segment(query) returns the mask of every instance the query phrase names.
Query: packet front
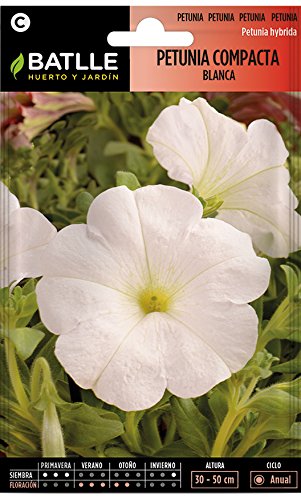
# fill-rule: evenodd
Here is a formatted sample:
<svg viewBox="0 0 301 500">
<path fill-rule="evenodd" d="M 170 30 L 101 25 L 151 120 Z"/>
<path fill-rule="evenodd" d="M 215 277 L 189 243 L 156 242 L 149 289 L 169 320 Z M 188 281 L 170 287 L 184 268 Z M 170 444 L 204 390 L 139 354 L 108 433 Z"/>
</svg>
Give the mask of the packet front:
<svg viewBox="0 0 301 500">
<path fill-rule="evenodd" d="M 73 24 L 68 22 L 71 7 L 2 7 L 1 114 L 0 249 L 0 351 L 1 359 L 0 408 L 1 492 L 206 492 L 299 491 L 301 427 L 300 356 L 300 192 L 301 124 L 298 7 L 180 7 L 73 7 Z M 78 35 L 83 25 L 91 27 L 89 40 Z"/>
</svg>

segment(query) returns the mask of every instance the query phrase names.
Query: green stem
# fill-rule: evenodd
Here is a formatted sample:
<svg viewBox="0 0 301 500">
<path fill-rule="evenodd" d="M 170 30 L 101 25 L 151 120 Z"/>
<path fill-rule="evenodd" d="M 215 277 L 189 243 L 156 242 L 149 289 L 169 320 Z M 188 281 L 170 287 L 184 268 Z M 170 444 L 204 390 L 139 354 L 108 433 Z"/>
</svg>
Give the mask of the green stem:
<svg viewBox="0 0 301 500">
<path fill-rule="evenodd" d="M 143 430 L 152 451 L 155 452 L 162 448 L 162 443 L 159 432 L 158 427 L 158 416 L 155 415 L 151 413 L 150 414 L 146 414 L 144 418 L 143 419 Z"/>
<path fill-rule="evenodd" d="M 169 422 L 169 425 L 167 426 L 167 430 L 164 441 L 164 445 L 166 446 L 173 443 L 175 437 L 176 431 L 177 430 L 175 418 L 172 415 Z"/>
<path fill-rule="evenodd" d="M 109 115 L 106 115 L 104 119 L 105 125 L 106 126 L 114 133 L 121 143 L 122 142 L 127 142 L 127 138 L 123 132 L 122 131 L 110 117 Z"/>
<path fill-rule="evenodd" d="M 220 457 L 225 455 L 225 450 L 227 443 L 237 427 L 250 409 L 245 406 L 252 394 L 257 384 L 259 378 L 255 377 L 250 382 L 243 395 L 238 401 L 239 387 L 235 392 L 233 396 L 233 406 L 229 410 L 218 433 L 212 450 L 212 456 Z M 250 434 L 248 434 L 247 438 L 242 441 L 231 456 L 244 456 L 244 455 L 252 445 L 252 441 L 250 444 Z"/>
<path fill-rule="evenodd" d="M 143 454 L 141 439 L 140 434 L 138 428 L 138 421 L 137 416 L 140 412 L 131 411 L 126 413 L 125 428 L 125 433 L 121 436 L 124 442 L 130 451 L 138 453 Z"/>
<path fill-rule="evenodd" d="M 256 377 L 251 380 L 239 403 L 239 407 L 241 408 L 248 400 L 252 394 L 256 386 L 259 379 L 259 377 Z"/>
<path fill-rule="evenodd" d="M 79 153 L 76 149 L 75 151 L 73 151 L 69 154 L 69 158 L 67 160 L 67 164 L 68 172 L 73 183 L 77 185 L 78 183 L 77 168 L 76 170 L 77 164 L 77 157 Z"/>
<path fill-rule="evenodd" d="M 244 457 L 244 456 L 247 452 L 253 445 L 252 442 L 248 436 L 248 439 L 243 439 L 232 454 L 231 456 L 234 457 Z"/>
<path fill-rule="evenodd" d="M 5 352 L 6 356 L 9 375 L 12 386 L 17 400 L 22 412 L 22 416 L 32 423 L 35 427 L 40 428 L 39 424 L 30 412 L 29 409 L 30 402 L 26 394 L 20 375 L 19 371 L 16 357 L 15 348 L 12 342 L 7 338 L 5 338 L 4 341 Z"/>
<path fill-rule="evenodd" d="M 154 185 L 158 183 L 159 180 L 162 175 L 162 168 L 158 165 L 156 164 L 152 170 L 150 175 L 148 179 L 148 184 Z"/>
<path fill-rule="evenodd" d="M 229 401 L 229 407 L 228 411 L 220 428 L 218 432 L 212 449 L 211 456 L 214 457 L 222 457 L 225 453 L 225 449 L 230 438 L 248 410 L 244 409 L 238 405 L 240 390 L 239 384 L 233 387 L 232 388 L 233 384 L 230 380 L 228 383 L 231 397 Z"/>
<path fill-rule="evenodd" d="M 237 426 L 244 417 L 246 412 L 240 411 L 239 416 L 237 413 L 237 408 L 231 408 L 228 412 L 220 428 L 213 446 L 211 454 L 211 457 L 220 457 L 224 456 L 224 450 L 230 438 L 235 430 Z"/>
<path fill-rule="evenodd" d="M 39 209 L 39 205 L 37 195 L 37 188 L 36 190 L 37 181 L 35 176 L 34 176 L 30 179 L 29 188 L 29 195 L 30 203 L 31 207 L 37 210 Z"/>
<path fill-rule="evenodd" d="M 20 406 L 27 411 L 29 404 L 29 400 L 26 394 L 20 375 L 19 371 L 15 352 L 15 348 L 12 342 L 7 338 L 4 339 L 5 350 L 10 380 L 14 390 L 16 398 Z"/>
<path fill-rule="evenodd" d="M 261 336 L 259 337 L 256 349 L 256 352 L 262 351 L 270 340 L 272 340 L 273 336 L 273 331 L 275 327 L 279 328 L 282 324 L 286 320 L 289 313 L 289 297 L 286 297 L 279 306 L 262 332 Z"/>
<path fill-rule="evenodd" d="M 243 457 L 253 445 L 255 445 L 260 435 L 264 430 L 266 426 L 266 422 L 264 422 L 264 423 L 257 427 L 256 426 L 254 430 L 249 430 L 247 434 L 242 440 L 239 444 L 234 451 L 232 455 L 234 457 Z"/>
<path fill-rule="evenodd" d="M 35 362 L 33 366 L 32 371 L 30 386 L 31 400 L 34 402 L 39 398 L 41 389 L 41 385 L 44 379 L 52 381 L 52 378 L 49 366 L 47 362 L 44 357 L 39 357 Z"/>
<path fill-rule="evenodd" d="M 36 445 L 28 438 L 24 436 L 21 432 L 14 431 L 10 433 L 16 437 L 16 438 L 27 446 L 31 448 L 32 450 L 36 451 Z"/>
</svg>

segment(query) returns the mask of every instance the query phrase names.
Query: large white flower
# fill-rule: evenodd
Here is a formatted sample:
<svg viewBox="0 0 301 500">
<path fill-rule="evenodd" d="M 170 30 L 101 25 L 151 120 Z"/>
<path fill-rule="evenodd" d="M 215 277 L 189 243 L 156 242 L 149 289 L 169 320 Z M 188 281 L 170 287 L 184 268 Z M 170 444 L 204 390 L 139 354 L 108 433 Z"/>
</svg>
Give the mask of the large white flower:
<svg viewBox="0 0 301 500">
<path fill-rule="evenodd" d="M 60 335 L 54 352 L 66 370 L 82 388 L 92 388 L 98 397 L 125 410 L 138 410 L 152 406 L 161 398 L 166 388 L 174 394 L 183 398 L 199 396 L 244 366 L 254 352 L 257 336 L 257 318 L 255 312 L 247 303 L 261 295 L 267 288 L 270 270 L 267 260 L 256 256 L 249 236 L 219 220 L 202 219 L 202 204 L 189 193 L 168 186 L 150 186 L 141 188 L 133 192 L 123 186 L 108 190 L 94 200 L 88 212 L 87 225 L 72 225 L 60 231 L 47 248 L 44 276 L 37 286 L 37 297 L 42 320 L 50 331 Z"/>
<path fill-rule="evenodd" d="M 56 229 L 39 211 L 29 208 L 21 208 L 18 200 L 0 180 L 0 288 L 8 286 L 13 282 L 18 282 L 23 278 L 40 276 L 42 273 L 42 254 L 50 240 L 56 235 Z"/>
<path fill-rule="evenodd" d="M 281 136 L 274 125 L 266 120 L 257 120 L 251 123 L 247 129 L 241 124 L 219 113 L 200 97 L 192 102 L 186 99 L 181 99 L 180 104 L 165 108 L 148 131 L 147 140 L 153 147 L 154 153 L 159 162 L 168 172 L 170 178 L 180 181 L 196 188 L 205 200 L 215 196 L 222 202 L 217 217 L 250 234 L 256 248 L 273 257 L 284 257 L 300 248 L 301 218 L 295 211 L 298 201 L 288 186 L 290 174 L 284 165 L 288 154 Z"/>
</svg>

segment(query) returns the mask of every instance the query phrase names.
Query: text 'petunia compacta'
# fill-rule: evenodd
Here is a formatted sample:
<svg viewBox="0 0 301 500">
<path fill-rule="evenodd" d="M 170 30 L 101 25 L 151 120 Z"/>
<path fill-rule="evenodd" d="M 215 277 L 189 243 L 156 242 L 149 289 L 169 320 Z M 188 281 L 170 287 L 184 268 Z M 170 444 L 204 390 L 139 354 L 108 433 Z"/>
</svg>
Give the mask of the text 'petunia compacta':
<svg viewBox="0 0 301 500">
<path fill-rule="evenodd" d="M 24 278 L 33 278 L 42 275 L 42 254 L 50 240 L 56 235 L 56 228 L 38 211 L 28 207 L 21 208 L 18 199 L 9 190 L 0 180 L 0 288 L 8 286 L 13 282 L 15 284 Z"/>
<path fill-rule="evenodd" d="M 288 170 L 284 165 L 288 154 L 281 136 L 273 123 L 263 119 L 252 122 L 247 129 L 240 123 L 218 112 L 200 97 L 192 102 L 183 98 L 178 105 L 170 106 L 163 110 L 149 130 L 147 140 L 153 147 L 154 153 L 159 162 L 167 171 L 171 178 L 195 187 L 203 199 L 207 200 L 215 196 L 220 204 L 217 217 L 250 234 L 255 247 L 266 254 L 275 257 L 284 257 L 300 248 L 301 218 L 295 210 L 299 203 L 288 185 L 290 177 Z"/>
<path fill-rule="evenodd" d="M 44 275 L 37 287 L 37 297 L 42 320 L 49 330 L 59 335 L 55 350 L 56 355 L 65 369 L 81 387 L 93 390 L 98 397 L 127 411 L 145 409 L 159 401 L 166 388 L 172 393 L 183 398 L 200 396 L 244 366 L 254 352 L 257 338 L 257 317 L 252 307 L 246 304 L 263 294 L 269 284 L 270 268 L 267 260 L 256 256 L 249 236 L 220 220 L 202 218 L 202 205 L 194 196 L 177 188 L 164 186 L 150 186 L 131 191 L 124 186 L 110 189 L 99 195 L 90 206 L 86 224 L 72 225 L 60 231 L 47 248 Z"/>
</svg>

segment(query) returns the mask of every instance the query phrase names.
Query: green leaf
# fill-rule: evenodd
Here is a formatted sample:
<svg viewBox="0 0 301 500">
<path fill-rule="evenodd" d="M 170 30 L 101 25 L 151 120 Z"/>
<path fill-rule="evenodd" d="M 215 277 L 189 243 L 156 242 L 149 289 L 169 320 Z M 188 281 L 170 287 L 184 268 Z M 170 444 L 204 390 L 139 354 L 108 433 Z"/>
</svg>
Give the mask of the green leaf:
<svg viewBox="0 0 301 500">
<path fill-rule="evenodd" d="M 16 74 L 23 68 L 24 64 L 24 58 L 22 53 L 20 53 L 20 55 L 11 63 L 10 70 L 16 80 Z"/>
<path fill-rule="evenodd" d="M 297 422 L 292 425 L 287 434 L 285 439 L 276 439 L 266 448 L 265 448 L 264 452 L 259 455 L 262 457 L 292 457 L 296 458 L 301 456 L 301 422 Z"/>
<path fill-rule="evenodd" d="M 80 193 L 79 194 L 76 199 L 76 207 L 79 211 L 80 212 L 84 214 L 87 214 L 89 208 L 94 199 L 94 198 L 90 193 L 85 191 Z"/>
<path fill-rule="evenodd" d="M 15 399 L 9 376 L 6 357 L 5 352 L 4 346 L 0 344 L 0 364 L 1 368 L 0 389 L 0 396 L 12 401 Z"/>
<path fill-rule="evenodd" d="M 275 388 L 272 387 L 265 390 L 260 391 L 252 398 L 247 406 L 262 413 L 271 414 L 275 413 L 284 415 L 288 414 L 292 411 L 290 407 L 291 399 L 289 395 L 285 392 L 281 391 L 275 387 Z"/>
<path fill-rule="evenodd" d="M 264 439 L 266 440 L 275 439 L 279 439 L 287 437 L 295 418 L 295 414 L 287 416 L 287 415 L 281 417 L 275 416 L 271 414 L 270 416 L 264 415 L 260 415 L 257 423 L 258 429 L 258 436 L 257 441 Z"/>
<path fill-rule="evenodd" d="M 280 265 L 281 269 L 285 272 L 286 279 L 288 291 L 288 296 L 292 299 L 297 295 L 300 285 L 300 273 L 301 272 L 297 273 L 299 270 L 291 265 Z"/>
<path fill-rule="evenodd" d="M 301 376 L 299 378 L 291 382 L 275 384 L 266 389 L 260 390 L 251 398 L 246 406 L 253 410 L 276 417 L 281 417 L 295 415 L 301 412 Z"/>
<path fill-rule="evenodd" d="M 37 310 L 38 308 L 37 302 L 36 295 L 35 291 L 31 292 L 26 295 L 22 295 L 21 299 L 19 301 L 18 305 L 21 309 L 19 313 L 18 314 L 18 319 L 16 325 L 18 328 L 22 328 L 28 325 L 29 322 Z"/>
<path fill-rule="evenodd" d="M 6 336 L 12 341 L 20 358 L 23 360 L 25 360 L 30 357 L 38 345 L 44 337 L 45 334 L 41 331 L 33 328 L 17 328 L 9 331 L 9 332 Z"/>
<path fill-rule="evenodd" d="M 273 387 L 277 386 L 280 390 L 285 392 L 289 394 L 291 396 L 295 398 L 297 398 L 301 400 L 301 376 L 299 376 L 299 377 L 293 380 L 288 382 L 284 382 L 276 384 Z"/>
<path fill-rule="evenodd" d="M 65 444 L 71 448 L 90 447 L 100 445 L 113 439 L 121 435 L 124 431 L 123 425 L 116 414 L 99 408 L 91 407 L 83 403 L 76 403 L 70 404 L 66 403 L 59 407 L 60 416 L 60 420 L 63 428 Z"/>
<path fill-rule="evenodd" d="M 157 457 L 171 457 L 169 458 L 178 457 L 180 458 L 185 457 L 199 457 L 198 453 L 194 452 L 191 448 L 187 446 L 183 440 L 178 440 L 168 445 L 163 447 L 152 456 Z"/>
<path fill-rule="evenodd" d="M 9 299 L 9 287 L 5 287 L 7 288 L 1 288 L 0 291 L 0 305 L 2 306 L 6 305 Z"/>
<path fill-rule="evenodd" d="M 274 372 L 285 373 L 298 373 L 300 372 L 301 362 L 301 351 L 299 351 L 299 352 L 295 358 L 290 360 L 290 361 L 273 366 L 272 369 Z"/>
<path fill-rule="evenodd" d="M 105 452 L 105 456 L 110 457 L 122 458 L 129 457 L 135 457 L 135 455 L 129 452 L 130 451 L 126 448 L 118 446 L 114 446 L 106 448 Z"/>
<path fill-rule="evenodd" d="M 112 157 L 104 156 L 104 149 L 108 141 L 112 140 L 114 138 L 114 134 L 112 131 L 104 129 L 92 130 L 89 136 L 87 148 L 87 159 L 89 171 L 103 189 L 106 188 L 115 186 L 115 176 L 116 172 L 124 167 L 124 155 L 119 155 Z"/>
<path fill-rule="evenodd" d="M 52 377 L 55 382 L 62 376 L 63 370 L 54 353 L 55 345 L 55 344 L 57 340 L 57 336 L 55 335 L 51 335 L 50 339 L 48 341 L 39 351 L 39 357 L 42 357 L 46 359 L 50 367 Z"/>
<path fill-rule="evenodd" d="M 178 431 L 185 444 L 200 456 L 209 456 L 212 439 L 212 429 L 209 421 L 205 416 L 200 413 L 191 399 L 185 399 L 174 397 L 170 399 L 172 410 L 176 420 Z"/>
<path fill-rule="evenodd" d="M 9 423 L 13 425 L 17 428 L 19 432 L 23 432 L 28 433 L 26 432 L 36 433 L 36 428 L 32 422 L 24 418 L 24 412 L 17 402 L 13 401 L 12 399 L 8 399 L 0 395 L 0 411 L 1 417 L 5 417 L 8 419 Z"/>
<path fill-rule="evenodd" d="M 25 284 L 22 289 L 22 293 L 23 295 L 27 295 L 35 291 L 35 288 L 37 280 L 33 279 L 28 279 L 26 283 Z"/>
<path fill-rule="evenodd" d="M 215 422 L 218 428 L 219 428 L 223 421 L 227 413 L 228 409 L 228 405 L 227 396 L 224 391 L 220 391 L 220 385 L 219 385 L 211 391 L 208 397 L 208 404 L 215 418 Z"/>
<path fill-rule="evenodd" d="M 105 147 L 104 150 L 104 154 L 107 156 L 113 156 L 117 155 L 124 154 L 131 152 L 138 154 L 145 154 L 145 151 L 136 145 L 129 142 L 109 141 Z"/>
<path fill-rule="evenodd" d="M 83 402 L 90 406 L 99 408 L 103 408 L 104 403 L 103 402 L 103 401 L 97 398 L 92 390 L 85 390 L 81 389 L 81 398 Z"/>
<path fill-rule="evenodd" d="M 301 440 L 301 422 L 297 422 L 292 425 L 290 430 L 289 433 L 288 437 L 291 439 Z"/>
<path fill-rule="evenodd" d="M 238 377 L 245 381 L 253 378 L 264 379 L 269 378 L 272 374 L 272 364 L 280 359 L 273 356 L 271 353 L 264 349 L 264 350 L 256 353 L 242 370 L 238 373 Z"/>
<path fill-rule="evenodd" d="M 229 409 L 229 405 L 232 404 L 232 394 L 234 387 L 236 384 L 236 374 L 231 377 L 233 378 L 224 381 L 219 384 L 211 390 L 208 394 L 208 405 L 215 418 L 215 423 L 217 428 L 220 427 Z"/>
<path fill-rule="evenodd" d="M 116 185 L 119 186 L 125 185 L 129 189 L 133 191 L 137 189 L 141 186 L 137 178 L 134 174 L 130 172 L 118 171 L 116 174 Z"/>
<path fill-rule="evenodd" d="M 249 457 L 261 456 L 260 455 L 260 454 L 265 447 L 267 442 L 266 440 L 262 440 L 258 442 L 253 446 L 252 446 L 244 456 Z"/>
<path fill-rule="evenodd" d="M 25 433 L 23 429 L 21 432 L 12 425 L 5 419 L 0 419 L 0 431 L 1 439 L 9 445 L 14 445 L 21 446 L 23 449 L 24 447 L 25 457 L 27 449 L 37 451 L 37 445 L 35 437 L 31 432 Z"/>
</svg>

